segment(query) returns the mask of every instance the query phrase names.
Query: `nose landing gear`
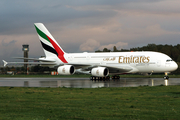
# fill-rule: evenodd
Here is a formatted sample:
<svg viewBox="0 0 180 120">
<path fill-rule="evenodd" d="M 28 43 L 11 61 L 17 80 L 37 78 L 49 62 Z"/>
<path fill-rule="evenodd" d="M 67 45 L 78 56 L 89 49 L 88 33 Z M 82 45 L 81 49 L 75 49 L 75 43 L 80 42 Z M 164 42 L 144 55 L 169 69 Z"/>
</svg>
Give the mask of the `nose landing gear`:
<svg viewBox="0 0 180 120">
<path fill-rule="evenodd" d="M 168 72 L 165 72 L 164 80 L 169 80 Z"/>
<path fill-rule="evenodd" d="M 169 76 L 164 76 L 164 80 L 168 80 L 169 78 Z"/>
</svg>

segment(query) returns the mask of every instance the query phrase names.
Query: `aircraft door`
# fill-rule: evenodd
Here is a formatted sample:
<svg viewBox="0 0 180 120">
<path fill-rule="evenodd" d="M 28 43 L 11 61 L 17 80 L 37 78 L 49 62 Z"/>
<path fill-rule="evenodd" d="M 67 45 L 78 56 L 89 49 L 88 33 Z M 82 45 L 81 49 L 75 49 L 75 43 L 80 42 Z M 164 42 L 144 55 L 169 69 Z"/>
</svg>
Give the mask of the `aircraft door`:
<svg viewBox="0 0 180 120">
<path fill-rule="evenodd" d="M 86 56 L 86 60 L 90 60 L 91 58 L 91 56 L 87 54 Z"/>
<path fill-rule="evenodd" d="M 157 66 L 160 67 L 161 65 L 161 60 L 158 60 L 157 62 Z"/>
<path fill-rule="evenodd" d="M 71 62 L 72 61 L 74 57 L 73 56 L 69 56 L 68 58 Z"/>
</svg>

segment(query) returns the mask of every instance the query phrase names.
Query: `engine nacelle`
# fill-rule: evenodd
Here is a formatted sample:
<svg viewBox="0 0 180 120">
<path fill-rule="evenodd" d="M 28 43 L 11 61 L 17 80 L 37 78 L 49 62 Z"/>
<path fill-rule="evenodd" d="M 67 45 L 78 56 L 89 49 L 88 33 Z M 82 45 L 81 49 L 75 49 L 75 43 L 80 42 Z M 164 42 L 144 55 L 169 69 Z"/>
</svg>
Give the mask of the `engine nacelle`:
<svg viewBox="0 0 180 120">
<path fill-rule="evenodd" d="M 58 67 L 57 72 L 59 73 L 57 74 L 64 75 L 70 75 L 74 74 L 75 70 L 74 66 L 70 65 L 66 65 Z"/>
<path fill-rule="evenodd" d="M 91 70 L 91 74 L 94 76 L 100 77 L 104 77 L 109 75 L 109 71 L 108 68 L 104 67 L 96 67 L 98 68 L 94 68 Z"/>
</svg>

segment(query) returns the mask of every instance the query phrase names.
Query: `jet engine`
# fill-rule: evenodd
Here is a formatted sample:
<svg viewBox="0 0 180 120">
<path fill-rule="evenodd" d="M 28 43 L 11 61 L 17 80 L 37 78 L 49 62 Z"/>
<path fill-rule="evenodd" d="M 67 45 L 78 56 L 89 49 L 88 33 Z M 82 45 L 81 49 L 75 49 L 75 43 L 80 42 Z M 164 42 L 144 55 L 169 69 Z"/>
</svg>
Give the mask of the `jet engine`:
<svg viewBox="0 0 180 120">
<path fill-rule="evenodd" d="M 104 67 L 96 67 L 98 68 L 94 68 L 91 70 L 91 74 L 94 76 L 100 77 L 104 77 L 109 75 L 109 71 L 108 68 Z"/>
<path fill-rule="evenodd" d="M 74 74 L 75 70 L 74 66 L 70 65 L 66 65 L 58 67 L 57 72 L 59 73 L 57 74 L 64 75 L 70 75 Z"/>
</svg>

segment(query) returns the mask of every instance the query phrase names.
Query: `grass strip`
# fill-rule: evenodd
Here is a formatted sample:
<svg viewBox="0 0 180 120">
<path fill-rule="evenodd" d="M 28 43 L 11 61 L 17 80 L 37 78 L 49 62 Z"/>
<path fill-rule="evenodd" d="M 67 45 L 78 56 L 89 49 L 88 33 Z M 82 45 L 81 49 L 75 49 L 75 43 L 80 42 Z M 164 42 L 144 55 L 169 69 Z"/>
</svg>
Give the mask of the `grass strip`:
<svg viewBox="0 0 180 120">
<path fill-rule="evenodd" d="M 87 88 L 43 88 L 9 87 L 0 87 L 0 120 L 13 120 L 43 120 L 66 119 L 101 119 L 108 119 L 112 120 L 125 119 L 145 119 L 149 120 L 156 119 L 180 119 L 180 86 L 157 86 L 153 87 L 145 86 L 138 87 L 131 87 L 109 88 L 93 88 L 95 89 Z"/>
</svg>

